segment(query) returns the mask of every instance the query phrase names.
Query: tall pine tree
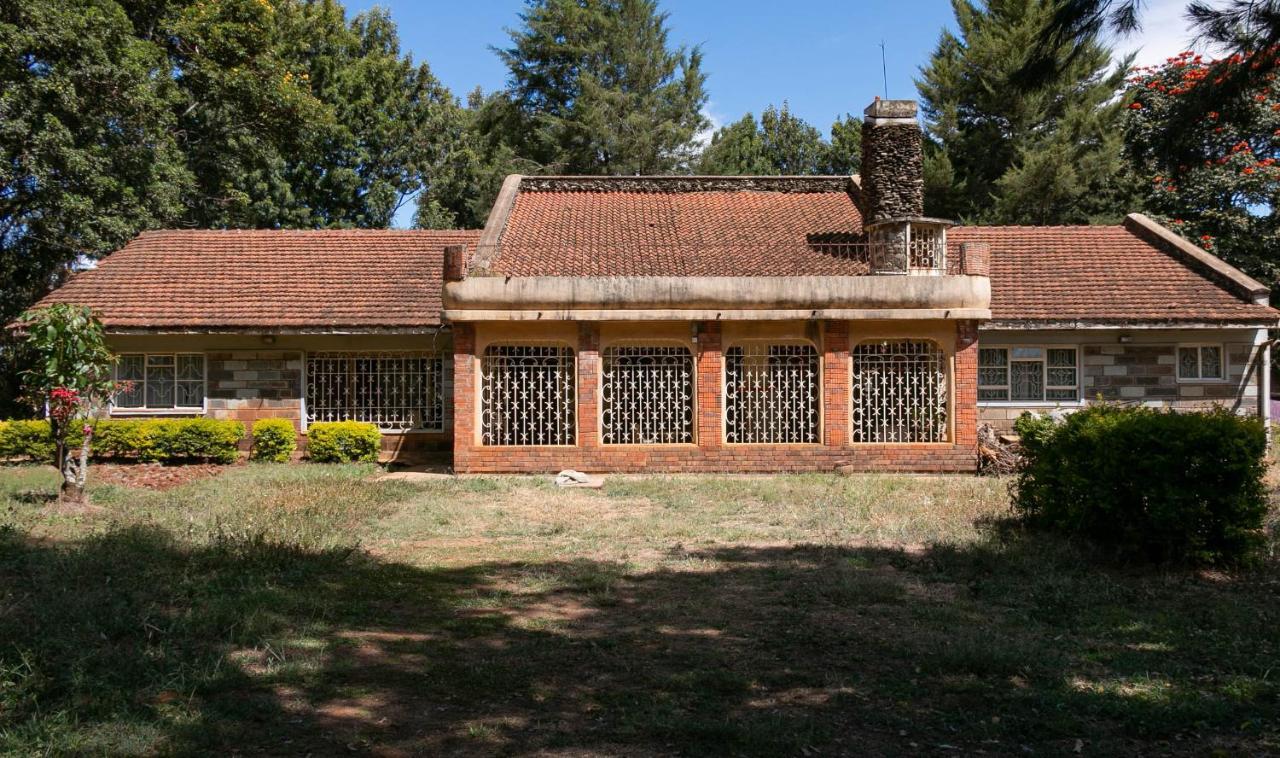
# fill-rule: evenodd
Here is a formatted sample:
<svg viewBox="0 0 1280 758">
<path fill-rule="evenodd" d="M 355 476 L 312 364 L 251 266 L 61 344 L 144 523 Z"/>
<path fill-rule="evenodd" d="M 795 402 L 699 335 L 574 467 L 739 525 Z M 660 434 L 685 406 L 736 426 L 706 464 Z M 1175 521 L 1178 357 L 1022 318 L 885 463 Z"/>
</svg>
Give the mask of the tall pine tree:
<svg viewBox="0 0 1280 758">
<path fill-rule="evenodd" d="M 741 119 L 717 130 L 700 157 L 697 166 L 698 173 L 729 175 L 795 175 L 848 174 L 857 170 L 860 153 L 861 122 L 849 114 L 837 120 L 831 127 L 832 139 L 827 142 L 816 128 L 791 112 L 785 101 L 780 109 L 771 105 L 766 108 L 758 122 L 750 112 Z"/>
<path fill-rule="evenodd" d="M 990 0 L 982 6 L 968 0 L 952 0 L 960 36 L 945 30 L 918 82 L 930 142 L 926 150 L 926 210 L 930 215 L 994 223 L 1056 224 L 1113 221 L 1132 208 L 1135 188 L 1123 157 L 1122 104 L 1115 96 L 1128 63 L 1112 67 L 1110 50 L 1093 37 L 1055 51 L 1062 65 L 1038 90 L 1015 85 L 1029 54 L 1058 5 L 1057 0 Z"/>
</svg>

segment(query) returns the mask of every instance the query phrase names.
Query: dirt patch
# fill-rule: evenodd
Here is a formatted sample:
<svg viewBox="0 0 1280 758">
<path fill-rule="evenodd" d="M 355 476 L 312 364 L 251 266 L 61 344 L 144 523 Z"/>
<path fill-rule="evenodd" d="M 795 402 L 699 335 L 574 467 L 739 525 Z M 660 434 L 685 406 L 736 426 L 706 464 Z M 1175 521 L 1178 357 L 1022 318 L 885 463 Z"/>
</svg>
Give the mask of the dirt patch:
<svg viewBox="0 0 1280 758">
<path fill-rule="evenodd" d="M 91 465 L 89 475 L 92 482 L 134 488 L 141 488 L 155 490 L 167 490 L 190 482 L 215 476 L 227 470 L 230 466 L 217 464 L 188 464 L 166 465 L 158 463 L 147 463 L 119 464 L 106 463 Z"/>
</svg>

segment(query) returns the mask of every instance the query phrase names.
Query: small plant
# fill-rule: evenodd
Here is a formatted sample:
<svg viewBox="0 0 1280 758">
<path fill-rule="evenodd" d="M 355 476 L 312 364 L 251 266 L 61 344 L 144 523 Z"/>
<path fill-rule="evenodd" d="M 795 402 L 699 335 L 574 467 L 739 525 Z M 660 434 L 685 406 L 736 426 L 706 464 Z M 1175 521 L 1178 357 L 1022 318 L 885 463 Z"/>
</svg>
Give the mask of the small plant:
<svg viewBox="0 0 1280 758">
<path fill-rule="evenodd" d="M 256 461 L 284 463 L 289 461 L 296 448 L 296 431 L 292 421 L 281 418 L 264 418 L 255 422 L 252 429 L 253 440 L 251 458 Z"/>
<path fill-rule="evenodd" d="M 1060 425 L 1024 416 L 1015 427 L 1022 437 L 1024 461 L 1014 486 L 1014 507 L 1029 524 L 1064 533 L 1082 535 L 1127 557 L 1205 565 L 1249 563 L 1264 541 L 1263 522 L 1269 507 L 1263 477 L 1265 470 L 1265 437 L 1262 421 L 1220 409 L 1202 413 L 1176 413 L 1147 408 L 1097 405 L 1070 415 Z"/>
<path fill-rule="evenodd" d="M 381 444 L 381 433 L 373 423 L 345 421 L 342 422 L 323 422 L 311 424 L 307 432 L 307 450 L 309 459 L 316 462 L 377 462 Z"/>
<path fill-rule="evenodd" d="M 27 345 L 35 357 L 34 367 L 23 373 L 29 399 L 38 407 L 44 407 L 49 420 L 50 439 L 54 450 L 54 463 L 64 476 L 58 500 L 73 506 L 83 504 L 95 415 L 105 406 L 119 387 L 112 376 L 115 358 L 107 346 L 102 324 L 87 306 L 57 304 L 26 312 L 18 319 Z M 80 432 L 78 451 L 67 443 L 72 431 Z"/>
</svg>

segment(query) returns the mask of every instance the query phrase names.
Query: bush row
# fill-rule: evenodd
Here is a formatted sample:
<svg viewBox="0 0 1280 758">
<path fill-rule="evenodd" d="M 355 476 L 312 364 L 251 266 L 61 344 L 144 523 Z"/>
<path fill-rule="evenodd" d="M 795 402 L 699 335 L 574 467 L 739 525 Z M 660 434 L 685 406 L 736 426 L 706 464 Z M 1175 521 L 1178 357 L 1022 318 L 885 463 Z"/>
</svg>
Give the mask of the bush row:
<svg viewBox="0 0 1280 758">
<path fill-rule="evenodd" d="M 244 425 L 240 421 L 203 418 L 174 419 L 113 419 L 96 422 L 90 453 L 96 458 L 121 458 L 152 462 L 159 461 L 208 460 L 223 463 L 233 463 L 238 455 L 238 445 L 245 435 Z M 347 421 L 310 424 L 308 431 L 308 453 L 311 460 L 319 462 L 377 462 L 381 435 L 375 424 Z M 0 421 L 0 460 L 52 461 L 54 454 L 48 422 L 43 420 Z M 263 419 L 255 422 L 252 432 L 253 444 L 251 456 L 254 460 L 284 462 L 290 460 L 296 448 L 296 431 L 289 419 Z M 67 440 L 77 447 L 83 438 L 77 429 Z"/>
<path fill-rule="evenodd" d="M 1014 507 L 1030 525 L 1089 538 L 1127 557 L 1197 564 L 1237 564 L 1249 561 L 1264 540 L 1263 525 L 1269 504 L 1264 484 L 1266 446 L 1264 425 L 1258 418 L 1237 416 L 1226 410 L 1186 414 L 1140 407 L 1096 405 L 1072 414 L 1060 423 L 1026 414 L 1016 424 L 1025 458 L 1014 486 Z"/>
<path fill-rule="evenodd" d="M 246 432 L 240 421 L 203 418 L 182 418 L 178 419 L 115 419 L 97 421 L 90 453 L 96 458 L 134 458 L 147 462 L 177 460 L 208 460 L 223 463 L 233 462 L 238 454 L 237 445 Z M 52 460 L 54 450 L 47 420 L 0 422 L 0 459 L 23 459 L 43 462 Z M 81 430 L 75 429 L 68 437 L 68 444 L 79 446 L 83 438 Z"/>
</svg>

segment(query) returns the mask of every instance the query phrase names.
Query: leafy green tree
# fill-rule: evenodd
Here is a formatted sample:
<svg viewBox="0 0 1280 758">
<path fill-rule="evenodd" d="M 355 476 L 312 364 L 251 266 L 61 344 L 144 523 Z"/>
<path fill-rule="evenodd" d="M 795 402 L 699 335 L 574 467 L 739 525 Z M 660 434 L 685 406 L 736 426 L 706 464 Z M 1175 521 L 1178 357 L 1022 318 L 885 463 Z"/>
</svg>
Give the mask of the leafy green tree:
<svg viewBox="0 0 1280 758">
<path fill-rule="evenodd" d="M 1280 96 L 1276 95 L 1274 73 L 1260 78 L 1251 88 L 1222 103 L 1222 111 L 1209 111 L 1188 126 L 1184 108 L 1198 108 L 1203 86 L 1213 87 L 1213 79 L 1226 69 L 1249 66 L 1240 58 L 1214 61 L 1186 52 L 1159 66 L 1138 68 L 1129 80 L 1126 137 L 1129 158 L 1147 185 L 1146 206 L 1170 228 L 1262 281 L 1274 285 L 1280 277 L 1280 218 L 1276 218 L 1280 195 Z"/>
<path fill-rule="evenodd" d="M 56 450 L 54 463 L 64 476 L 59 499 L 70 506 L 83 503 L 88 470 L 89 453 L 93 434 L 92 416 L 107 404 L 117 387 L 112 375 L 116 359 L 107 346 L 101 324 L 88 307 L 66 304 L 57 305 L 24 313 L 20 321 L 27 345 L 35 357 L 34 365 L 24 375 L 29 398 L 47 408 L 52 439 Z M 68 438 L 75 435 L 78 424 L 82 424 L 80 447 L 74 450 L 68 443 Z"/>
<path fill-rule="evenodd" d="M 1123 81 L 1124 65 L 1109 71 L 1112 53 L 1094 37 L 1056 51 L 1063 63 L 1056 75 L 1037 90 L 1014 85 L 1028 53 L 1057 7 L 1055 0 L 991 0 L 982 7 L 968 0 L 952 0 L 960 36 L 945 31 L 917 83 L 932 144 L 926 152 L 926 210 L 930 215 L 997 223 L 1059 224 L 1114 220 L 1131 208 L 1132 181 L 1127 173 L 1120 127 L 1124 105 L 1113 97 Z"/>
<path fill-rule="evenodd" d="M 859 163 L 861 130 L 861 122 L 848 114 L 832 125 L 832 141 L 826 141 L 815 127 L 790 112 L 785 101 L 780 109 L 771 105 L 766 108 L 758 122 L 752 114 L 747 114 L 741 119 L 718 130 L 700 157 L 697 167 L 697 173 L 731 175 L 799 175 L 842 174 L 854 173 Z"/>
<path fill-rule="evenodd" d="M 707 125 L 701 110 L 706 101 L 699 49 L 668 46 L 667 14 L 659 11 L 655 0 L 530 0 L 519 28 L 510 31 L 511 46 L 497 51 L 510 73 L 502 101 L 490 104 L 484 127 L 501 130 L 501 138 L 518 155 L 548 172 L 594 174 L 660 174 L 687 169 L 696 152 L 695 136 Z"/>
</svg>

